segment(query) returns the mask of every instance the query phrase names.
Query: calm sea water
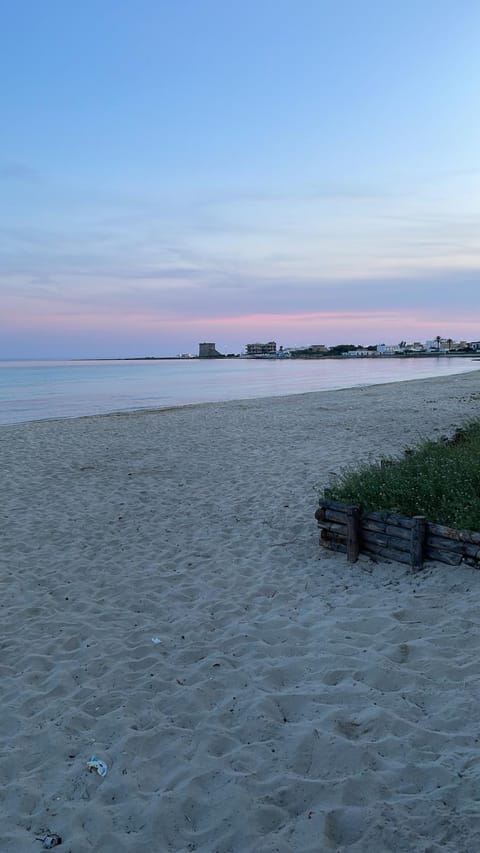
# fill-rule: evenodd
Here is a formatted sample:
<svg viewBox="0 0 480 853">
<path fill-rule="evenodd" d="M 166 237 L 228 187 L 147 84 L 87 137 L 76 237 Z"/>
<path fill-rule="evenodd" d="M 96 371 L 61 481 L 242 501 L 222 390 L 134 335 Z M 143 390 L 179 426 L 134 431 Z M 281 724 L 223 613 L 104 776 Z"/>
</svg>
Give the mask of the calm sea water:
<svg viewBox="0 0 480 853">
<path fill-rule="evenodd" d="M 466 358 L 441 357 L 420 359 L 359 359 L 303 361 L 299 360 L 254 360 L 244 359 L 213 361 L 198 360 L 78 361 L 0 361 L 0 423 L 5 424 L 55 418 L 65 418 L 118 411 L 127 411 L 195 403 L 283 395 L 462 373 L 480 368 L 480 362 Z"/>
</svg>

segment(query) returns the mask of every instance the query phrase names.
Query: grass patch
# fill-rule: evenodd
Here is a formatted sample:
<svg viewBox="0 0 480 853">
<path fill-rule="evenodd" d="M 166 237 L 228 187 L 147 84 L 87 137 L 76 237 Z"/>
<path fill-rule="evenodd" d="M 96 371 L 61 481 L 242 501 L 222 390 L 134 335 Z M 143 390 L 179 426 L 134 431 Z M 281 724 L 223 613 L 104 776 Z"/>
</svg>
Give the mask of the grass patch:
<svg viewBox="0 0 480 853">
<path fill-rule="evenodd" d="M 480 530 L 480 420 L 469 424 L 450 440 L 428 441 L 413 450 L 407 450 L 401 459 L 385 458 L 374 464 L 366 464 L 344 471 L 330 488 L 325 490 L 325 497 L 346 503 L 358 505 L 367 510 L 385 510 L 409 516 L 424 515 L 430 521 L 461 529 Z"/>
</svg>

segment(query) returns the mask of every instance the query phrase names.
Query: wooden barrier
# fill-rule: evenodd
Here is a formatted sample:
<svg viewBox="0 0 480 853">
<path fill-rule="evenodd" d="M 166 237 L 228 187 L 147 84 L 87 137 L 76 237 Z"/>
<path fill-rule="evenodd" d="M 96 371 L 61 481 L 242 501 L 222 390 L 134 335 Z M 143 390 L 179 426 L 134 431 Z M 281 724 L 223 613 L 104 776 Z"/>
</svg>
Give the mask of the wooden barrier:
<svg viewBox="0 0 480 853">
<path fill-rule="evenodd" d="M 480 533 L 460 530 L 429 522 L 423 516 L 407 517 L 388 512 L 363 512 L 358 506 L 351 506 L 323 498 L 315 515 L 321 530 L 320 544 L 330 550 L 346 554 L 349 562 L 355 562 L 361 552 L 375 558 L 392 559 L 408 565 L 415 571 L 421 569 L 425 560 L 433 560 L 452 565 L 460 565 L 463 561 L 480 569 Z"/>
</svg>

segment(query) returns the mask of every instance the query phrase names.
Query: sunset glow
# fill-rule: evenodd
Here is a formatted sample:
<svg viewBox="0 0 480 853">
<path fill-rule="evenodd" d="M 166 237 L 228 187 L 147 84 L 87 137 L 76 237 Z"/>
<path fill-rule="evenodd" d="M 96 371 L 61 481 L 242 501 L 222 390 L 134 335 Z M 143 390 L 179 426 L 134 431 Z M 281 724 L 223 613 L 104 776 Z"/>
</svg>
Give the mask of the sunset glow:
<svg viewBox="0 0 480 853">
<path fill-rule="evenodd" d="M 9 81 L 3 103 L 0 154 L 0 358 L 159 355 L 196 351 L 200 340 L 215 340 L 222 351 L 239 352 L 250 339 L 275 339 L 283 346 L 427 339 L 436 335 L 480 340 L 480 121 L 478 107 L 480 7 L 468 0 L 398 4 L 310 2 L 175 3 L 141 1 L 136 5 L 103 0 L 98 4 L 11 4 L 4 12 L 3 30 L 10 34 L 0 54 L 3 78 Z"/>
</svg>

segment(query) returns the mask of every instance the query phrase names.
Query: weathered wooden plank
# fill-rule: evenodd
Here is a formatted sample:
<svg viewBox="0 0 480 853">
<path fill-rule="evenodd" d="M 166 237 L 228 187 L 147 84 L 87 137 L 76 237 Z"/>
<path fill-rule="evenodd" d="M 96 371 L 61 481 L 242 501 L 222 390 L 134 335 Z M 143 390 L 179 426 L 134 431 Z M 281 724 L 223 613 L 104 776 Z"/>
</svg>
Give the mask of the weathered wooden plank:
<svg viewBox="0 0 480 853">
<path fill-rule="evenodd" d="M 335 510 L 328 508 L 324 508 L 325 519 L 335 521 L 342 523 L 346 523 L 347 515 L 347 510 L 343 511 Z"/>
<path fill-rule="evenodd" d="M 465 548 L 469 547 L 466 543 L 449 539 L 445 537 L 434 535 L 427 530 L 426 541 L 426 548 L 436 548 L 442 550 L 447 550 L 453 553 L 458 553 L 462 554 L 465 552 Z M 474 548 L 478 551 L 478 546 L 469 546 Z"/>
<path fill-rule="evenodd" d="M 386 511 L 362 511 L 362 520 L 367 521 L 380 522 L 409 529 L 413 526 L 413 522 L 412 518 L 395 513 Z M 331 520 L 339 520 L 330 514 L 336 512 L 343 516 L 347 513 L 349 506 L 350 505 L 327 499 L 322 499 L 316 513 L 316 518 L 319 510 L 325 513 L 325 518 L 331 518 Z"/>
<path fill-rule="evenodd" d="M 452 540 L 466 542 L 472 544 L 480 545 L 480 533 L 473 531 L 459 530 L 446 526 L 430 522 L 428 522 L 428 529 L 429 533 Z"/>
<path fill-rule="evenodd" d="M 383 533 L 386 535 L 391 535 L 409 542 L 411 535 L 410 528 L 406 528 L 384 522 L 371 520 L 364 517 L 362 519 L 362 529 L 368 531 Z"/>
<path fill-rule="evenodd" d="M 334 522 L 326 521 L 319 521 L 318 524 L 321 529 L 337 533 L 346 537 L 347 533 L 347 528 L 346 524 L 339 524 Z"/>
<path fill-rule="evenodd" d="M 396 550 L 403 551 L 410 553 L 410 540 L 400 539 L 396 537 L 389 536 L 380 532 L 376 532 L 362 529 L 362 543 L 370 543 L 378 545 L 382 547 L 393 548 Z"/>
<path fill-rule="evenodd" d="M 409 552 L 401 551 L 391 548 L 387 548 L 373 543 L 365 543 L 362 549 L 362 553 L 369 555 L 399 562 L 409 565 L 411 564 L 410 554 Z"/>
<path fill-rule="evenodd" d="M 409 529 L 413 527 L 413 522 L 412 518 L 385 511 L 369 511 L 363 513 L 363 520 L 380 521 L 400 527 Z"/>
<path fill-rule="evenodd" d="M 432 547 L 428 547 L 426 554 L 427 558 L 450 565 L 460 565 L 463 559 L 461 554 L 456 554 L 446 550 Z"/>
<path fill-rule="evenodd" d="M 467 543 L 462 543 L 463 549 L 463 553 L 464 557 L 468 557 L 476 561 L 480 561 L 480 548 L 476 545 L 471 544 Z"/>
<path fill-rule="evenodd" d="M 465 541 L 459 541 L 440 536 L 434 535 L 429 532 L 427 534 L 427 546 L 430 547 L 451 552 L 452 554 L 459 553 L 464 556 L 468 556 L 474 559 L 480 559 L 480 548 L 477 544 L 473 544 Z"/>
</svg>

